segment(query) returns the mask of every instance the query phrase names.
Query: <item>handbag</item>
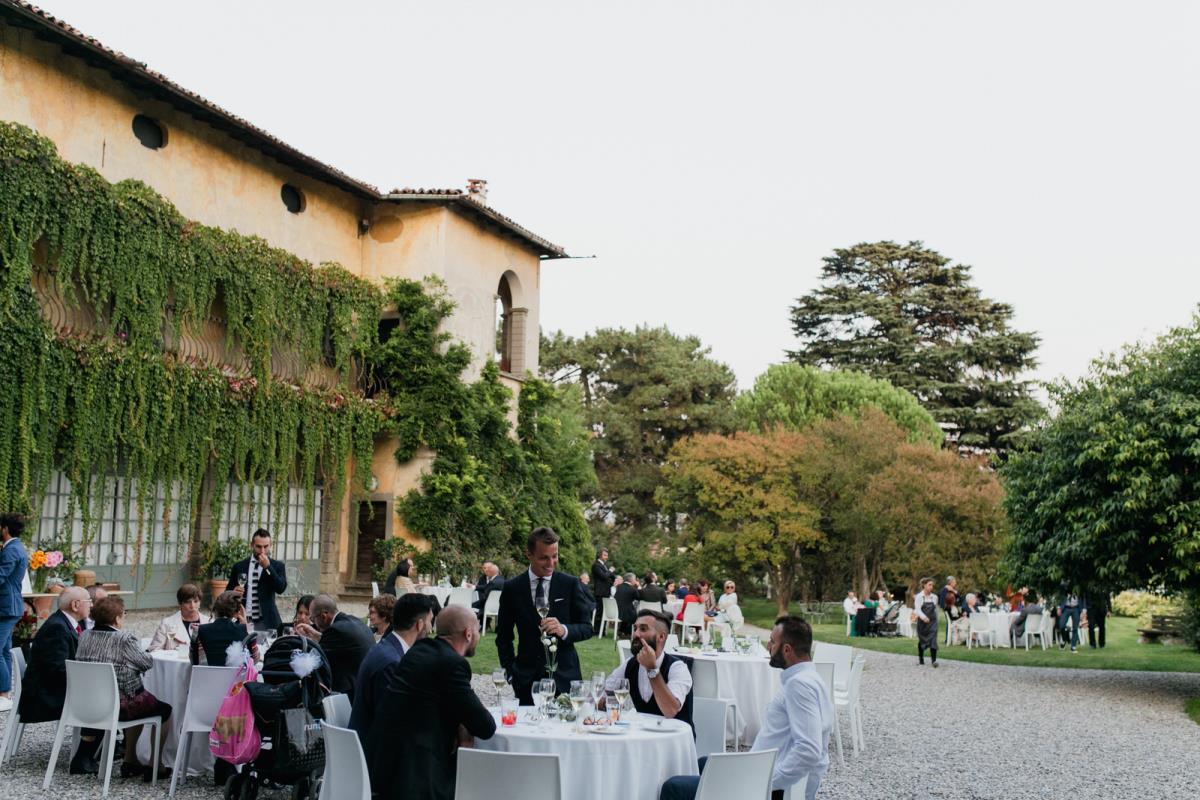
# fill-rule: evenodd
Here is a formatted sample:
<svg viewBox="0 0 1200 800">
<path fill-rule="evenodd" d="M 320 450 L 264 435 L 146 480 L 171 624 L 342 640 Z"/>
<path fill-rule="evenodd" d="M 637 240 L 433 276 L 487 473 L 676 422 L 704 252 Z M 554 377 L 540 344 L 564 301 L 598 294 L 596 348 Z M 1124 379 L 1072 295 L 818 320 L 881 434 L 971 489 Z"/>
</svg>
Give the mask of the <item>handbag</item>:
<svg viewBox="0 0 1200 800">
<path fill-rule="evenodd" d="M 284 709 L 280 714 L 275 739 L 275 767 L 280 770 L 299 773 L 308 773 L 323 769 L 325 764 L 325 745 L 321 723 L 304 707 Z"/>
<path fill-rule="evenodd" d="M 152 693 L 144 689 L 133 695 L 121 695 L 119 699 L 119 714 L 118 719 L 122 721 L 141 719 L 151 716 L 157 710 L 159 701 Z"/>
<path fill-rule="evenodd" d="M 225 699 L 222 702 L 209 735 L 209 747 L 214 756 L 232 764 L 244 764 L 254 760 L 259 754 L 261 747 L 261 736 L 256 727 L 250 695 L 245 689 L 245 684 L 258 678 L 253 665 L 248 659 Z"/>
</svg>

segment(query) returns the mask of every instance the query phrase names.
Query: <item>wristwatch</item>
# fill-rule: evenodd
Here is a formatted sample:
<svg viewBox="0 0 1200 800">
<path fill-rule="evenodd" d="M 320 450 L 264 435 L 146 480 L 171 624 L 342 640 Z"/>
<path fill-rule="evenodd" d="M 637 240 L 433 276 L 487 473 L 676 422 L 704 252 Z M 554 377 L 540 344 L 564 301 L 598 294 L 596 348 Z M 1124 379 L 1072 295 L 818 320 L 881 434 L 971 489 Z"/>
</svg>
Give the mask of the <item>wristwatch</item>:
<svg viewBox="0 0 1200 800">
<path fill-rule="evenodd" d="M 660 674 L 660 670 L 657 668 L 655 668 L 647 671 L 647 675 L 649 679 L 654 679 Z"/>
</svg>

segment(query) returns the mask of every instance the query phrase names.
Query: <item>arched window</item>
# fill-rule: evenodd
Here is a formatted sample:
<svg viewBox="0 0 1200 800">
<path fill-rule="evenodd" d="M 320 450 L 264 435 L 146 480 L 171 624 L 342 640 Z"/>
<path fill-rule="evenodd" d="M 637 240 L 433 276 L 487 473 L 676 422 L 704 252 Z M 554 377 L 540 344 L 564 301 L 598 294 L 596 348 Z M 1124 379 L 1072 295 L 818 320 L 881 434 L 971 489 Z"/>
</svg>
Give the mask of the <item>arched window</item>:
<svg viewBox="0 0 1200 800">
<path fill-rule="evenodd" d="M 506 276 L 501 276 L 495 299 L 495 320 L 496 324 L 495 347 L 495 358 L 502 372 L 512 372 L 512 291 Z"/>
</svg>

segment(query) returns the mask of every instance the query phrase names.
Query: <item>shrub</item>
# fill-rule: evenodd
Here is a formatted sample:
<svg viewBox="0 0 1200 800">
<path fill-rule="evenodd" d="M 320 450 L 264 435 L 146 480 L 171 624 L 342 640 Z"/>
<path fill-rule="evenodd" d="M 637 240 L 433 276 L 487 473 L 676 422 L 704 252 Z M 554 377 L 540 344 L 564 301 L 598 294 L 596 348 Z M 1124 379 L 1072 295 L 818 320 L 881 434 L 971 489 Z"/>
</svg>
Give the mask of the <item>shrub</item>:
<svg viewBox="0 0 1200 800">
<path fill-rule="evenodd" d="M 1118 616 L 1138 618 L 1140 624 L 1149 625 L 1151 615 L 1177 615 L 1182 613 L 1184 609 L 1180 599 L 1168 597 L 1148 591 L 1128 590 L 1119 594 L 1114 598 L 1112 606 L 1112 613 Z"/>
</svg>

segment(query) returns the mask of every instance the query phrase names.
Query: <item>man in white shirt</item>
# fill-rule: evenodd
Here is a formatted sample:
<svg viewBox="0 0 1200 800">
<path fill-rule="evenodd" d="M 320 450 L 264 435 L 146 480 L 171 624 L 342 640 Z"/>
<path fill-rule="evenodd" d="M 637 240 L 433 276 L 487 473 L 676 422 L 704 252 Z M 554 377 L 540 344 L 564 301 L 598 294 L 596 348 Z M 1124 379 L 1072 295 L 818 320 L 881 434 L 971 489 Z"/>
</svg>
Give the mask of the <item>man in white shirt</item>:
<svg viewBox="0 0 1200 800">
<path fill-rule="evenodd" d="M 777 753 L 771 784 L 773 800 L 781 800 L 785 791 L 806 777 L 805 799 L 812 800 L 829 765 L 828 744 L 836 719 L 832 698 L 811 661 L 812 630 L 810 625 L 798 616 L 778 618 L 770 636 L 771 667 L 782 668 L 782 690 L 767 706 L 762 725 L 752 749 L 756 751 L 775 749 Z M 693 800 L 701 778 L 694 776 L 677 776 L 663 784 L 658 800 Z"/>
<path fill-rule="evenodd" d="M 637 614 L 630 639 L 632 657 L 613 671 L 606 680 L 606 691 L 615 691 L 622 680 L 629 681 L 630 695 L 636 711 L 680 720 L 692 725 L 692 675 L 684 659 L 665 653 L 665 645 L 670 629 L 670 618 L 664 613 L 651 610 L 642 610 Z"/>
</svg>

